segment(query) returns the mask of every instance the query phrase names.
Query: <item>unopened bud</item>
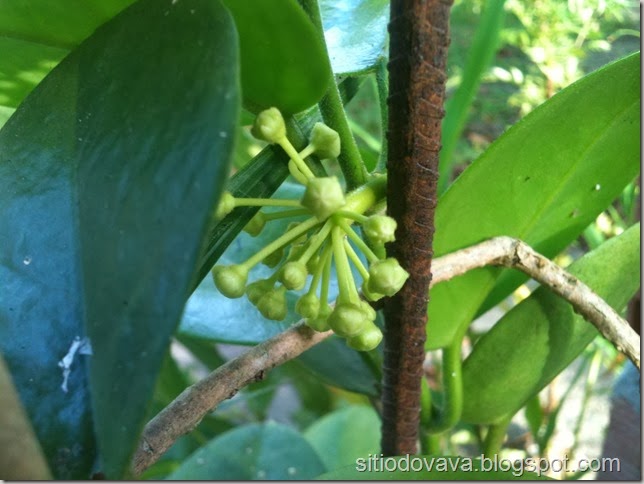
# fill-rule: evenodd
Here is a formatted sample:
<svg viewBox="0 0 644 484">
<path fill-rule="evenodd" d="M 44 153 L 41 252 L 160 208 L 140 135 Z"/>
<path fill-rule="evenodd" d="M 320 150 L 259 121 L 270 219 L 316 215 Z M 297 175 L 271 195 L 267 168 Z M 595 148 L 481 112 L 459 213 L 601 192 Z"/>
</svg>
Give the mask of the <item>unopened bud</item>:
<svg viewBox="0 0 644 484">
<path fill-rule="evenodd" d="M 216 286 L 223 295 L 229 298 L 238 298 L 244 295 L 246 283 L 248 278 L 248 272 L 245 267 L 238 265 L 232 265 L 228 266 L 215 266 L 212 271 L 213 278 Z"/>
<path fill-rule="evenodd" d="M 375 321 L 377 314 L 375 310 L 367 301 L 361 300 L 360 299 L 359 305 L 366 317 L 369 321 Z"/>
<path fill-rule="evenodd" d="M 358 351 L 369 351 L 375 349 L 381 341 L 383 337 L 381 330 L 374 324 L 370 323 L 365 329 L 355 336 L 351 337 L 347 339 L 347 345 L 352 348 Z"/>
<path fill-rule="evenodd" d="M 367 286 L 369 291 L 383 294 L 387 296 L 392 296 L 400 290 L 409 276 L 409 273 L 403 269 L 395 258 L 388 258 L 384 260 L 375 262 L 370 266 L 369 273 L 369 280 Z"/>
<path fill-rule="evenodd" d="M 301 200 L 301 204 L 308 209 L 321 221 L 325 219 L 345 205 L 346 202 L 342 188 L 338 179 L 335 177 L 320 177 L 309 180 L 304 194 Z"/>
<path fill-rule="evenodd" d="M 263 279 L 252 283 L 247 286 L 245 291 L 249 301 L 256 306 L 261 297 L 273 288 L 274 283 L 267 279 Z"/>
<path fill-rule="evenodd" d="M 330 306 L 328 304 L 322 307 L 321 307 L 316 318 L 309 318 L 305 320 L 305 324 L 314 330 L 318 332 L 322 332 L 327 331 L 331 329 L 328 322 L 328 318 L 332 311 Z"/>
<path fill-rule="evenodd" d="M 284 320 L 287 314 L 287 306 L 285 294 L 287 289 L 283 286 L 270 290 L 261 297 L 257 303 L 256 307 L 264 317 L 271 320 L 280 321 Z"/>
<path fill-rule="evenodd" d="M 279 110 L 273 107 L 259 113 L 256 118 L 253 126 L 251 129 L 251 133 L 255 138 L 266 141 L 270 143 L 276 143 L 286 136 L 286 129 L 283 117 Z"/>
<path fill-rule="evenodd" d="M 395 231 L 397 227 L 396 221 L 391 217 L 383 215 L 373 215 L 368 218 L 366 222 L 362 226 L 365 233 L 369 239 L 376 243 L 383 243 L 395 241 Z"/>
<path fill-rule="evenodd" d="M 364 296 L 368 301 L 370 301 L 374 302 L 379 300 L 383 298 L 385 294 L 381 294 L 376 292 L 371 291 L 369 288 L 368 280 L 364 282 L 363 283 L 361 289 Z"/>
<path fill-rule="evenodd" d="M 369 321 L 366 317 L 365 314 L 360 306 L 352 303 L 338 303 L 329 317 L 328 323 L 335 333 L 343 337 L 350 337 L 356 335 L 362 331 L 365 326 Z"/>
<path fill-rule="evenodd" d="M 287 262 L 283 267 L 280 274 L 280 280 L 288 290 L 300 290 L 305 286 L 308 274 L 305 263 L 293 261 L 291 262 Z"/>
<path fill-rule="evenodd" d="M 340 154 L 341 148 L 341 144 L 339 134 L 334 130 L 330 128 L 326 125 L 318 122 L 313 127 L 310 138 L 310 144 L 314 147 L 316 156 L 322 159 L 335 158 Z"/>
<path fill-rule="evenodd" d="M 300 297 L 297 302 L 295 307 L 295 311 L 304 318 L 312 319 L 317 318 L 320 311 L 320 300 L 315 294 L 311 293 L 307 293 Z"/>
<path fill-rule="evenodd" d="M 235 199 L 233 195 L 229 192 L 225 191 L 222 195 L 216 210 L 215 215 L 215 219 L 220 220 L 229 214 L 235 207 Z"/>
</svg>

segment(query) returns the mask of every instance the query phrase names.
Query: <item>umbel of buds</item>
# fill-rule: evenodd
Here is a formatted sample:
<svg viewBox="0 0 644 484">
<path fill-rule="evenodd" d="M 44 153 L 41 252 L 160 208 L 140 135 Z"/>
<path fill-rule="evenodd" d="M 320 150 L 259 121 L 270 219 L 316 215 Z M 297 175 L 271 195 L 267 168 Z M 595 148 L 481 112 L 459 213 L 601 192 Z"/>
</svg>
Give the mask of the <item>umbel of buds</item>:
<svg viewBox="0 0 644 484">
<path fill-rule="evenodd" d="M 405 283 L 409 275 L 394 258 L 379 258 L 368 244 L 376 246 L 395 240 L 396 222 L 386 215 L 364 216 L 365 212 L 385 195 L 385 179 L 376 177 L 359 189 L 346 195 L 338 177 L 316 177 L 304 160 L 313 154 L 321 159 L 338 157 L 340 150 L 340 139 L 337 133 L 322 123 L 316 123 L 310 135 L 310 143 L 299 153 L 287 138 L 285 121 L 277 109 L 271 108 L 259 114 L 251 131 L 258 138 L 278 145 L 290 156 L 289 169 L 295 180 L 304 185 L 304 194 L 300 200 L 239 198 L 225 191 L 215 215 L 220 220 L 238 207 L 259 206 L 279 207 L 278 211 L 258 212 L 244 229 L 253 236 L 259 235 L 267 224 L 274 220 L 297 216 L 300 220 L 289 225 L 286 231 L 245 261 L 235 265 L 213 267 L 212 273 L 215 285 L 224 296 L 231 298 L 246 296 L 266 319 L 283 321 L 288 313 L 286 291 L 303 291 L 295 306 L 295 312 L 305 319 L 306 324 L 316 331 L 332 330 L 347 341 L 349 347 L 362 351 L 373 350 L 382 341 L 382 332 L 375 322 L 377 313 L 368 302 L 396 294 Z M 275 270 L 271 277 L 248 283 L 249 271 L 260 262 Z M 334 305 L 328 298 L 333 267 L 340 292 Z M 358 288 L 352 266 L 362 278 L 362 296 Z M 353 228 L 361 225 L 366 241 Z"/>
</svg>

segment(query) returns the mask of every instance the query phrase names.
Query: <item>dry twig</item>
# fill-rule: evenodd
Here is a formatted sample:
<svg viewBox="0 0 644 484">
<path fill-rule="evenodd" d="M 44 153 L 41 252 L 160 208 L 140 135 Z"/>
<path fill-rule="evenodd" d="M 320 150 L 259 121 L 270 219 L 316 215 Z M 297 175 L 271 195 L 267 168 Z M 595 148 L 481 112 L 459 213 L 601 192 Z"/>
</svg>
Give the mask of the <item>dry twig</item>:
<svg viewBox="0 0 644 484">
<path fill-rule="evenodd" d="M 133 459 L 132 471 L 137 476 L 160 458 L 179 437 L 189 432 L 197 426 L 206 414 L 213 410 L 219 403 L 233 397 L 240 389 L 249 384 L 263 379 L 266 372 L 279 365 L 296 357 L 306 350 L 330 336 L 332 332 L 317 333 L 301 322 L 276 336 L 254 347 L 245 353 L 227 362 L 215 370 L 202 380 L 187 388 L 172 402 L 150 421 L 145 427 L 139 444 Z"/>
<path fill-rule="evenodd" d="M 138 475 L 155 462 L 180 437 L 195 428 L 205 415 L 213 410 L 218 404 L 234 395 L 244 386 L 262 379 L 267 371 L 297 356 L 330 336 L 332 332 L 317 333 L 300 323 L 254 347 L 240 356 L 227 362 L 204 379 L 189 387 L 147 424 L 133 460 L 133 473 Z M 593 324 L 610 341 L 640 368 L 640 338 L 618 314 L 586 285 L 518 239 L 507 237 L 497 237 L 481 243 L 435 259 L 433 263 L 433 284 L 448 280 L 476 268 L 492 265 L 496 265 L 519 269 L 550 288 L 554 292 L 571 303 L 575 310 Z"/>
<path fill-rule="evenodd" d="M 522 241 L 509 237 L 497 237 L 436 259 L 433 268 L 435 282 L 446 280 L 465 273 L 475 268 L 491 265 L 499 265 L 520 270 L 542 284 L 549 287 L 552 291 L 569 302 L 579 314 L 594 325 L 603 336 L 614 344 L 617 349 L 625 354 L 640 369 L 640 338 L 625 320 L 608 304 L 585 284 L 545 257 L 539 254 Z"/>
</svg>

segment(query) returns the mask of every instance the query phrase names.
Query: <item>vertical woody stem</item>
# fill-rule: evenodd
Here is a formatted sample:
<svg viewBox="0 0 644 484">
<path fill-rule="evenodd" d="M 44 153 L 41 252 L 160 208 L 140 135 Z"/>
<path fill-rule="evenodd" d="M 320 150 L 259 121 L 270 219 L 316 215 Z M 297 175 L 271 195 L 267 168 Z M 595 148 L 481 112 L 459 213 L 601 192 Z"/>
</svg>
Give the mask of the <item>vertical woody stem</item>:
<svg viewBox="0 0 644 484">
<path fill-rule="evenodd" d="M 385 326 L 382 452 L 386 455 L 416 454 L 419 427 L 421 383 L 427 315 L 428 289 L 431 279 L 431 268 L 439 157 L 446 75 L 446 60 L 449 41 L 448 28 L 451 0 L 391 0 L 389 77 L 390 81 L 388 141 L 388 212 L 398 223 L 396 241 L 388 246 L 388 250 L 410 274 L 410 278 L 400 292 L 385 303 Z"/>
</svg>

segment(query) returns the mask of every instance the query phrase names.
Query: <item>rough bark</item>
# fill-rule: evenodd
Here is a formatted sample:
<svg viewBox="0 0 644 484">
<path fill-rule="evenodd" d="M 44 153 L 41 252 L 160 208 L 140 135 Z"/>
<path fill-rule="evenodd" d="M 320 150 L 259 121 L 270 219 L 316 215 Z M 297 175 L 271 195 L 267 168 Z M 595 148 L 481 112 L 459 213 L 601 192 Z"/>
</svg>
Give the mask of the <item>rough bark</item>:
<svg viewBox="0 0 644 484">
<path fill-rule="evenodd" d="M 382 452 L 386 455 L 416 454 L 420 409 L 420 394 L 427 314 L 428 290 L 431 280 L 432 246 L 437 187 L 439 155 L 445 90 L 450 0 L 392 0 L 389 30 L 390 38 L 389 86 L 388 167 L 388 212 L 398 223 L 397 240 L 388 247 L 388 253 L 397 259 L 410 274 L 409 280 L 398 294 L 385 303 L 385 321 L 386 319 L 383 376 L 383 417 Z"/>
</svg>

